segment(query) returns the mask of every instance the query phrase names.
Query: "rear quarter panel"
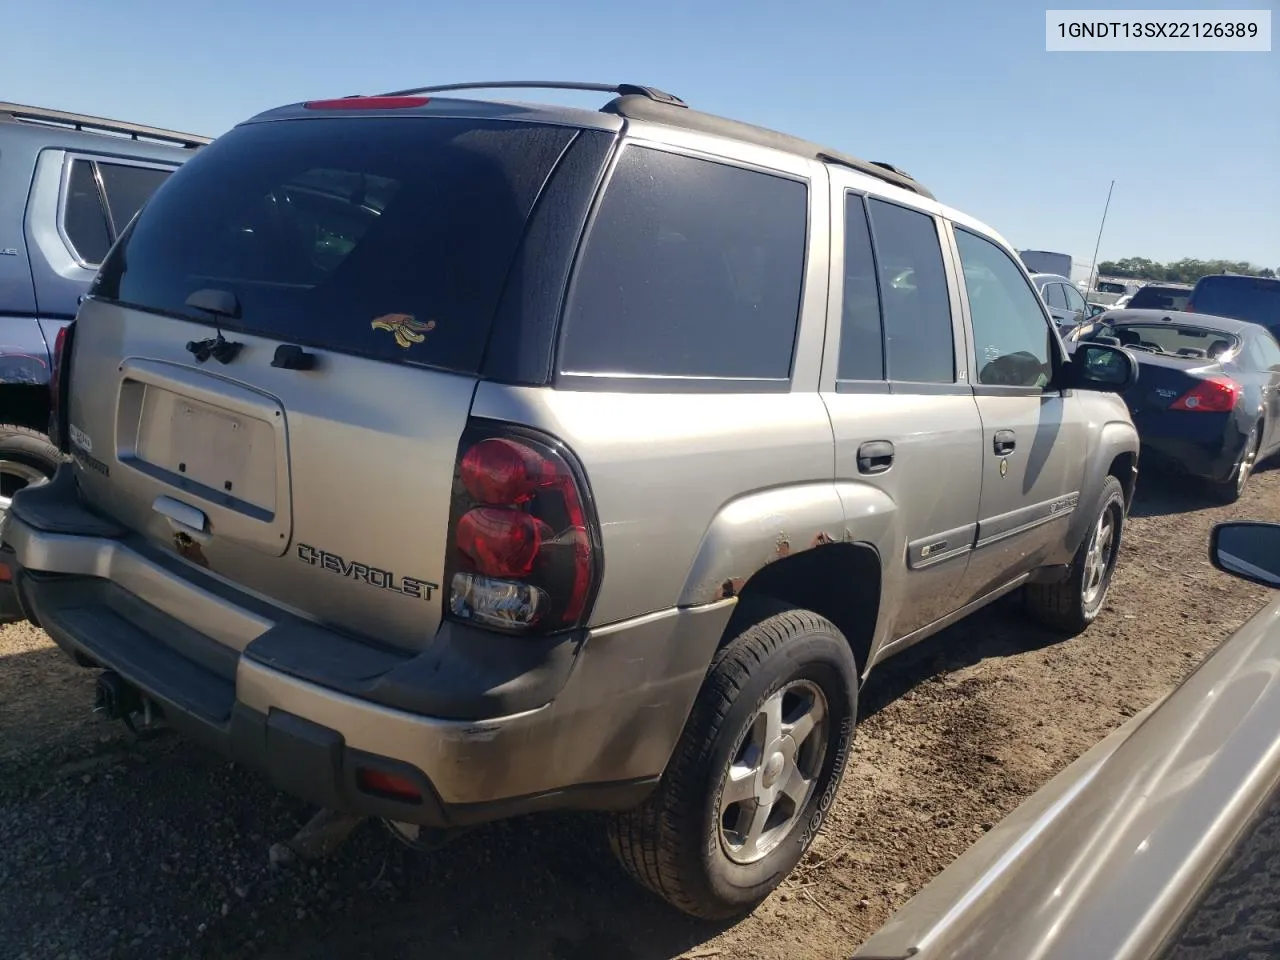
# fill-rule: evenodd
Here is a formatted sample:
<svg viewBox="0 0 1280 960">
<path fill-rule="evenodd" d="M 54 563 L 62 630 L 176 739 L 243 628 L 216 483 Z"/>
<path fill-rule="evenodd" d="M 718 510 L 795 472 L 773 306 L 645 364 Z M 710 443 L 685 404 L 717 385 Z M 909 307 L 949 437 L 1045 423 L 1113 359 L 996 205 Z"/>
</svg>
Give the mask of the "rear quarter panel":
<svg viewBox="0 0 1280 960">
<path fill-rule="evenodd" d="M 781 394 L 666 394 L 555 390 L 480 383 L 471 412 L 474 416 L 525 424 L 550 433 L 564 441 L 584 465 L 602 528 L 604 575 L 591 622 L 597 626 L 684 604 L 718 600 L 725 580 L 747 577 L 772 559 L 809 546 L 820 531 L 839 540 L 844 514 L 833 479 L 834 445 L 827 411 L 816 391 Z M 708 557 L 695 563 L 707 538 L 712 542 Z"/>
<path fill-rule="evenodd" d="M 50 366 L 50 353 L 40 322 L 33 316 L 0 316 L 0 385 L 42 386 L 48 383 Z M 0 410 L 0 421 L 5 417 Z"/>
</svg>

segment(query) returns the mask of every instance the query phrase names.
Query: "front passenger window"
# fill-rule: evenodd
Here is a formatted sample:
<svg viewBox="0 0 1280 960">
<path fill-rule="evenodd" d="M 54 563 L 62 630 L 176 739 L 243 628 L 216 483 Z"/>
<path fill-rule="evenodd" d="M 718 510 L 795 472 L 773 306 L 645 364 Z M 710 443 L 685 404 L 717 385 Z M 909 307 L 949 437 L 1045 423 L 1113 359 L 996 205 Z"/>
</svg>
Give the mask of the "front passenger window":
<svg viewBox="0 0 1280 960">
<path fill-rule="evenodd" d="M 1067 306 L 1066 296 L 1061 283 L 1051 283 L 1046 285 L 1044 292 L 1046 301 L 1050 307 L 1065 310 Z"/>
<path fill-rule="evenodd" d="M 1051 337 L 1040 300 L 1008 254 L 994 243 L 957 227 L 956 238 L 962 264 L 972 320 L 978 383 L 984 385 L 1043 388 L 1050 382 L 1053 374 Z"/>
</svg>

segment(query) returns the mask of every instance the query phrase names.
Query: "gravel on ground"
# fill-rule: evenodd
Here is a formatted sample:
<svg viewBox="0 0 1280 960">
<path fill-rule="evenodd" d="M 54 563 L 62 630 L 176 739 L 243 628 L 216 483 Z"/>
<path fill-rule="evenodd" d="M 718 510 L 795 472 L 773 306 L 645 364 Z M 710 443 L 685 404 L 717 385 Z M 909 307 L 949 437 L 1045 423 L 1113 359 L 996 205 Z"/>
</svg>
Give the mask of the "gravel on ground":
<svg viewBox="0 0 1280 960">
<path fill-rule="evenodd" d="M 10 960 L 236 957 L 275 960 L 390 958 L 689 960 L 843 960 L 898 907 L 1018 803 L 1120 723 L 1167 692 L 1266 600 L 1265 592 L 1213 570 L 1206 557 L 1211 524 L 1224 518 L 1280 519 L 1280 470 L 1259 472 L 1244 500 L 1230 507 L 1210 507 L 1193 491 L 1144 476 L 1108 605 L 1095 625 L 1074 640 L 1058 641 L 1022 617 L 1012 597 L 882 665 L 865 689 L 853 760 L 827 827 L 798 869 L 765 904 L 737 924 L 710 925 L 682 918 L 631 885 L 610 857 L 598 826 L 589 815 L 549 815 L 478 828 L 429 856 L 404 848 L 377 823 L 365 822 L 331 858 L 313 864 L 272 854 L 314 811 L 274 790 L 260 777 L 169 734 L 135 736 L 91 715 L 93 673 L 73 666 L 41 632 L 23 623 L 0 628 L 0 955 Z"/>
</svg>

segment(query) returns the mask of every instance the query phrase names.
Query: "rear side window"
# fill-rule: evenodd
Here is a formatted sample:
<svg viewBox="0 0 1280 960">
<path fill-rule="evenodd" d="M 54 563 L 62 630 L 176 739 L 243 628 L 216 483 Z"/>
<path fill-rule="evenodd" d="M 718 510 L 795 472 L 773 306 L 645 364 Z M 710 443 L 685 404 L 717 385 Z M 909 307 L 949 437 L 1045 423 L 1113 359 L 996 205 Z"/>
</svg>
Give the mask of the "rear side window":
<svg viewBox="0 0 1280 960">
<path fill-rule="evenodd" d="M 167 178 L 171 171 L 146 167 L 99 162 L 98 166 L 112 222 L 116 233 L 122 232 L 133 218 Z"/>
<path fill-rule="evenodd" d="M 63 228 L 67 240 L 83 262 L 90 265 L 101 264 L 112 243 L 170 174 L 171 170 L 77 157 L 72 161 L 63 208 Z"/>
<path fill-rule="evenodd" d="M 90 160 L 78 159 L 72 162 L 63 209 L 63 227 L 67 239 L 80 259 L 86 264 L 99 264 L 106 255 L 112 242 L 111 227 L 96 180 L 94 164 Z"/>
<path fill-rule="evenodd" d="M 212 319 L 186 303 L 192 294 L 209 288 L 234 294 L 240 315 L 220 320 L 223 328 L 390 361 L 401 361 L 472 373 L 477 371 L 506 273 L 540 188 L 575 133 L 569 128 L 470 119 L 403 117 L 259 122 L 238 127 L 198 153 L 145 208 L 100 274 L 94 295 L 145 309 L 204 322 Z"/>
<path fill-rule="evenodd" d="M 783 380 L 789 378 L 798 320 L 804 268 L 808 212 L 807 187 L 802 182 L 712 161 L 631 145 L 621 154 L 582 249 L 564 321 L 559 366 L 565 374 Z"/>
<path fill-rule="evenodd" d="M 939 239 L 934 219 L 929 215 L 876 199 L 868 201 L 877 255 L 889 380 L 951 384 L 955 379 L 954 346 L 949 299 Z"/>
<path fill-rule="evenodd" d="M 1191 300 L 1195 312 L 1226 317 L 1261 324 L 1273 329 L 1280 328 L 1280 281 L 1263 278 L 1214 276 L 1201 279 L 1195 288 Z"/>
<path fill-rule="evenodd" d="M 1058 283 L 1048 283 L 1044 289 L 1044 296 L 1049 306 L 1063 310 L 1067 309 L 1067 302 L 1065 293 L 1062 284 Z"/>
<path fill-rule="evenodd" d="M 1161 287 L 1148 285 L 1139 289 L 1128 302 L 1128 309 L 1155 309 L 1177 311 L 1183 311 L 1190 296 L 1191 291 L 1186 289 Z"/>
</svg>

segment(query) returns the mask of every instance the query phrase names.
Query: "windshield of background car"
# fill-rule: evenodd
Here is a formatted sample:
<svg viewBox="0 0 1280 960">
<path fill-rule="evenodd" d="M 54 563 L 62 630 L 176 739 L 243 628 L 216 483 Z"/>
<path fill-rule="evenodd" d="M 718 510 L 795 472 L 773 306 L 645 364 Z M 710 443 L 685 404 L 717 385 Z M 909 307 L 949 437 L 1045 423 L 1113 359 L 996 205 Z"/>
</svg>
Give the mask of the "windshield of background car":
<svg viewBox="0 0 1280 960">
<path fill-rule="evenodd" d="M 1198 327 L 1159 323 L 1114 323 L 1102 322 L 1084 336 L 1085 340 L 1095 340 L 1101 337 L 1115 337 L 1125 346 L 1141 346 L 1158 348 L 1160 352 L 1173 355 L 1219 357 L 1235 349 L 1239 344 L 1238 338 L 1226 333 Z"/>
<path fill-rule="evenodd" d="M 1231 318 L 1261 324 L 1273 329 L 1280 327 L 1280 280 L 1262 278 L 1221 276 L 1203 278 L 1196 287 L 1192 299 L 1195 312 Z"/>
<path fill-rule="evenodd" d="M 94 296 L 154 312 L 209 323 L 212 317 L 186 304 L 192 293 L 207 289 L 231 292 L 239 302 L 239 316 L 219 319 L 222 328 L 386 360 L 402 361 L 470 373 L 477 371 L 504 281 L 537 194 L 574 134 L 573 128 L 470 119 L 409 117 L 291 120 L 245 124 L 218 139 L 181 168 L 150 201 L 107 260 L 93 289 Z"/>
<path fill-rule="evenodd" d="M 1135 293 L 1127 305 L 1127 309 L 1157 309 L 1177 311 L 1184 311 L 1191 293 L 1190 289 L 1173 288 L 1153 286 L 1145 286 Z"/>
</svg>

